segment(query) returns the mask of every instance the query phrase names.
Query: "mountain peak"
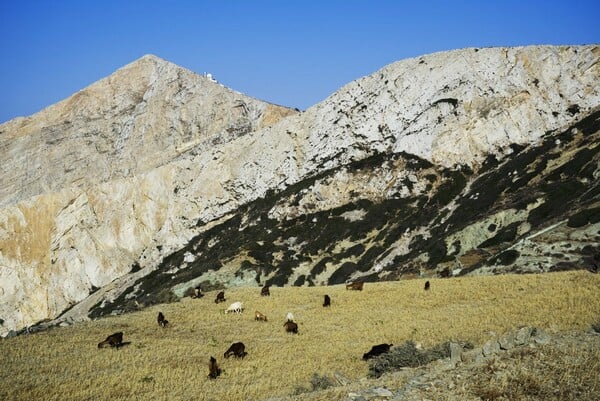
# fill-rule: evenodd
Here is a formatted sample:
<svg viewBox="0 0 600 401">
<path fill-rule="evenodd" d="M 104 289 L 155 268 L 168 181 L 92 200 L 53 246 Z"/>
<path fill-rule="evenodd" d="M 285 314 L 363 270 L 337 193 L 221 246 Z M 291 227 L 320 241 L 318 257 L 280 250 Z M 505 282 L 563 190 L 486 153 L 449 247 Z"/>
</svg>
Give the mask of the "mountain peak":
<svg viewBox="0 0 600 401">
<path fill-rule="evenodd" d="M 175 68 L 181 69 L 185 70 L 185 68 L 153 54 L 145 54 L 139 58 L 127 64 L 118 70 L 117 71 L 121 70 L 121 69 L 133 66 L 141 65 L 145 65 L 164 66 L 169 65 Z"/>
<path fill-rule="evenodd" d="M 27 149 L 36 160 L 40 156 L 34 153 L 53 149 L 43 157 L 44 169 L 25 165 L 16 165 L 11 174 L 14 179 L 6 177 L 11 184 L 0 188 L 0 205 L 8 204 L 48 190 L 57 191 L 76 182 L 84 185 L 129 177 L 162 165 L 186 150 L 202 144 L 212 136 L 221 136 L 225 142 L 256 129 L 272 124 L 284 116 L 295 113 L 291 109 L 255 99 L 215 83 L 209 79 L 152 54 L 147 54 L 86 87 L 64 100 L 26 118 L 10 121 L 0 126 L 0 149 L 6 143 L 15 149 L 15 159 L 20 158 L 17 149 Z M 0 165 L 12 165 L 10 151 L 0 155 Z M 31 168 L 35 169 L 33 184 L 24 188 L 22 178 L 32 174 Z M 68 154 L 75 147 L 82 156 L 70 160 L 59 155 Z M 58 170 L 58 176 L 46 173 Z M 221 116 L 216 122 L 213 116 Z"/>
<path fill-rule="evenodd" d="M 185 71 L 190 74 L 194 74 L 193 72 L 162 58 L 152 54 L 147 54 L 119 68 L 110 75 L 96 82 L 92 86 L 107 80 L 112 84 L 114 84 L 115 80 L 123 79 L 127 81 L 132 80 L 148 80 L 153 81 L 157 79 L 166 78 L 166 71 Z M 160 71 L 160 74 L 156 74 Z"/>
<path fill-rule="evenodd" d="M 153 54 L 146 54 L 144 55 L 138 59 L 139 61 L 144 60 L 148 60 L 156 62 L 167 61 L 167 60 Z"/>
</svg>

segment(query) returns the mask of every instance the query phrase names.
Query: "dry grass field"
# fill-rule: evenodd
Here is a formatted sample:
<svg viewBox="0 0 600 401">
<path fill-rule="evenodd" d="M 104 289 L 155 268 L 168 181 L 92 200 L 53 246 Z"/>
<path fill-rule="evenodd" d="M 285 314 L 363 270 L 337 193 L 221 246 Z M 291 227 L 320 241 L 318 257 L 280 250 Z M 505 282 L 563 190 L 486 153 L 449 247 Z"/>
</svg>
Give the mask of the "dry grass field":
<svg viewBox="0 0 600 401">
<path fill-rule="evenodd" d="M 385 342 L 399 345 L 409 339 L 428 347 L 450 339 L 482 344 L 494 332 L 500 334 L 521 325 L 539 326 L 552 334 L 572 330 L 586 330 L 600 319 L 600 276 L 581 271 L 535 275 L 516 275 L 431 279 L 431 291 L 423 291 L 424 279 L 366 284 L 363 291 L 347 291 L 344 286 L 271 288 L 271 297 L 260 297 L 260 287 L 225 290 L 227 302 L 215 305 L 213 292 L 200 299 L 187 298 L 177 303 L 154 306 L 135 313 L 101 319 L 0 341 L 0 400 L 230 400 L 255 400 L 294 394 L 300 386 L 308 388 L 312 374 L 331 375 L 337 371 L 353 380 L 362 379 L 362 386 L 367 382 L 368 365 L 360 358 L 372 345 Z M 98 349 L 97 344 L 110 334 L 121 330 L 130 345 L 118 349 Z M 224 359 L 223 354 L 232 342 L 243 341 L 249 356 L 242 360 Z M 299 325 L 299 335 L 285 333 L 283 328 L 286 312 L 292 312 Z M 207 379 L 209 356 L 215 356 L 224 372 L 215 380 Z M 224 309 L 233 301 L 242 301 L 246 309 L 242 314 L 223 314 Z M 161 310 L 172 325 L 165 329 L 158 326 L 155 318 Z M 268 316 L 269 322 L 254 322 L 254 310 L 259 310 Z M 328 391 L 325 399 L 341 399 L 343 392 Z M 322 308 L 323 294 L 331 295 L 331 308 Z"/>
</svg>

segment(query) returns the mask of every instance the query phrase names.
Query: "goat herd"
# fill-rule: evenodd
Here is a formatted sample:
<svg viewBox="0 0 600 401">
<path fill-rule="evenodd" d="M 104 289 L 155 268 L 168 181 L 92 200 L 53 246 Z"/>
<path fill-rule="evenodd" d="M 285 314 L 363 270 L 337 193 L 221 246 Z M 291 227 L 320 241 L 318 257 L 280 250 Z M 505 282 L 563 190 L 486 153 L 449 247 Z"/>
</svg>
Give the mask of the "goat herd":
<svg viewBox="0 0 600 401">
<path fill-rule="evenodd" d="M 104 348 L 111 347 L 117 349 L 130 343 L 123 341 L 123 332 L 118 332 L 108 336 L 106 339 L 98 344 L 98 348 Z M 231 356 L 238 358 L 243 358 L 248 354 L 245 350 L 245 345 L 241 342 L 236 342 L 231 345 L 224 354 L 224 358 L 228 358 Z M 379 344 L 373 346 L 369 352 L 363 354 L 363 360 L 367 360 L 388 352 L 393 344 Z M 294 320 L 293 313 L 287 312 L 286 321 L 283 326 L 287 333 L 298 334 L 298 325 Z M 208 364 L 209 370 L 208 378 L 215 379 L 222 373 L 215 358 L 211 356 Z M 242 313 L 244 309 L 243 303 L 238 301 L 233 303 L 225 310 L 225 314 L 230 313 Z M 360 281 L 356 281 L 346 284 L 346 289 L 363 291 L 364 282 Z M 160 327 L 165 328 L 170 324 L 161 311 L 157 317 L 157 322 Z M 216 296 L 215 301 L 217 304 L 226 301 L 224 291 L 220 291 Z M 267 322 L 267 317 L 262 313 L 255 310 L 255 320 Z M 199 287 L 196 287 L 191 297 L 194 298 L 200 298 L 204 296 Z M 261 296 L 270 296 L 270 290 L 268 284 L 261 288 Z M 328 295 L 324 295 L 323 307 L 331 307 L 331 299 Z M 430 282 L 427 281 L 424 288 L 427 292 L 430 288 Z"/>
</svg>

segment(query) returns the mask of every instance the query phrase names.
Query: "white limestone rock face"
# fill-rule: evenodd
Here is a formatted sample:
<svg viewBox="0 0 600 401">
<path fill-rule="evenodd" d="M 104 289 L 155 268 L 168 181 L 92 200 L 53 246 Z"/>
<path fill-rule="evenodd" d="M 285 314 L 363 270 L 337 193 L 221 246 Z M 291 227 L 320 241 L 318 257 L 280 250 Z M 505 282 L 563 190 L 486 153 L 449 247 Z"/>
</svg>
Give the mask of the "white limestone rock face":
<svg viewBox="0 0 600 401">
<path fill-rule="evenodd" d="M 532 143 L 547 131 L 565 126 L 600 103 L 600 46 L 559 47 L 544 47 L 468 49 L 434 54 L 394 63 L 371 75 L 352 82 L 302 114 L 252 99 L 153 56 L 146 56 L 63 101 L 36 114 L 0 125 L 0 240 L 0 301 L 1 335 L 43 319 L 53 318 L 100 287 L 116 290 L 118 278 L 130 283 L 133 264 L 143 268 L 135 277 L 151 271 L 167 255 L 185 245 L 193 236 L 248 202 L 264 196 L 269 190 L 279 190 L 317 173 L 380 152 L 408 152 L 447 168 L 460 164 L 476 167 L 490 152 L 501 158 L 510 151 L 509 145 Z M 354 184 L 348 181 L 348 188 L 323 187 L 324 204 L 339 204 Z M 372 178 L 369 183 L 371 193 L 385 192 L 390 177 Z M 287 210 L 272 211 L 283 216 Z"/>
<path fill-rule="evenodd" d="M 577 118 L 574 109 L 584 113 L 600 103 L 600 46 L 563 47 L 540 46 L 536 47 L 469 49 L 438 53 L 394 63 L 371 75 L 350 83 L 321 103 L 306 111 L 303 129 L 308 132 L 308 140 L 305 145 L 306 159 L 314 162 L 304 167 L 311 170 L 323 162 L 328 166 L 332 164 L 329 159 L 336 157 L 346 160 L 360 157 L 368 152 L 385 150 L 410 153 L 447 167 L 459 164 L 478 165 L 489 152 L 501 157 L 512 143 L 522 144 L 535 142 L 544 133 L 567 125 Z"/>
<path fill-rule="evenodd" d="M 93 84 L 72 96 L 29 117 L 15 119 L 0 126 L 0 161 L 3 183 L 0 189 L 0 205 L 7 205 L 43 193 L 54 192 L 71 185 L 89 185 L 133 176 L 168 163 L 194 146 L 205 149 L 249 132 L 272 124 L 283 116 L 293 114 L 293 110 L 259 101 L 226 88 L 213 81 L 154 56 L 148 55 L 120 69 L 112 75 Z"/>
</svg>

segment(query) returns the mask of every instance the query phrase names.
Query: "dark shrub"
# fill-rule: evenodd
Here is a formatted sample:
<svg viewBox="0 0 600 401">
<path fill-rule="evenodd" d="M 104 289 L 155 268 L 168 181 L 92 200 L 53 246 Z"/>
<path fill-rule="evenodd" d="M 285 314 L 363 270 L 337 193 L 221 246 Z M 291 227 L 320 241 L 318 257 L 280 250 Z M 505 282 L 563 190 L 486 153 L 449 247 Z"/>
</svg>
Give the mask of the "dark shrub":
<svg viewBox="0 0 600 401">
<path fill-rule="evenodd" d="M 351 274 L 359 270 L 358 265 L 352 262 L 346 262 L 331 275 L 328 281 L 329 285 L 341 284 L 345 282 L 349 278 Z"/>
<path fill-rule="evenodd" d="M 372 359 L 369 365 L 369 377 L 378 377 L 387 372 L 396 371 L 404 367 L 416 367 L 425 365 L 435 360 L 450 357 L 450 347 L 448 342 L 437 345 L 430 349 L 426 350 L 417 349 L 415 343 L 409 340 L 403 344 L 392 348 L 389 352 Z"/>
<path fill-rule="evenodd" d="M 498 264 L 506 266 L 511 264 L 515 262 L 520 255 L 519 251 L 511 250 L 504 251 L 494 257 L 489 261 L 488 265 L 496 265 Z"/>
<path fill-rule="evenodd" d="M 576 228 L 585 226 L 589 223 L 595 223 L 598 221 L 600 214 L 600 208 L 592 208 L 590 209 L 584 210 L 577 213 L 570 217 L 567 223 L 568 227 Z"/>
</svg>

